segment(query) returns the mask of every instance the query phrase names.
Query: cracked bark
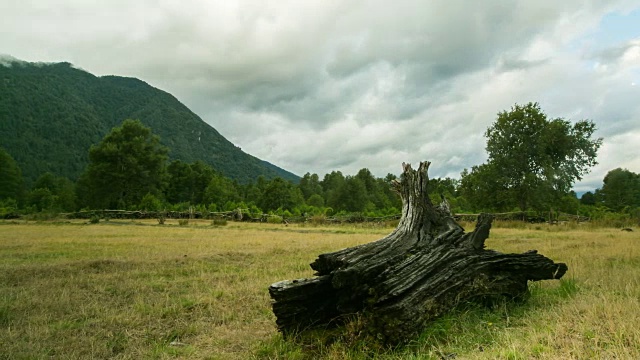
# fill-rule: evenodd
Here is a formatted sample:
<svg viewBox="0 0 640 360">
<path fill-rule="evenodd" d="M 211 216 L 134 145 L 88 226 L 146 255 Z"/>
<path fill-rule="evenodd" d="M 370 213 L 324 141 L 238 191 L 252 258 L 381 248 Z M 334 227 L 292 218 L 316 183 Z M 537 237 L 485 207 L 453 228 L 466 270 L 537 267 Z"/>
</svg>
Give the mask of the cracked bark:
<svg viewBox="0 0 640 360">
<path fill-rule="evenodd" d="M 488 214 L 480 214 L 474 232 L 467 233 L 453 218 L 446 201 L 436 207 L 431 203 L 427 191 L 429 162 L 421 162 L 416 171 L 408 164 L 403 164 L 403 175 L 394 187 L 403 199 L 402 216 L 396 229 L 386 237 L 374 242 L 321 255 L 310 265 L 316 272 L 314 278 L 282 281 L 272 284 L 269 289 L 278 328 L 285 334 L 314 327 L 338 324 L 344 316 L 359 313 L 363 314 L 369 331 L 387 343 L 395 344 L 410 340 L 434 319 L 453 308 L 462 301 L 486 301 L 497 297 L 520 298 L 528 292 L 527 282 L 549 279 L 559 279 L 568 271 L 565 263 L 556 263 L 533 250 L 520 254 L 506 254 L 486 249 L 484 244 L 489 235 L 493 217 Z"/>
</svg>

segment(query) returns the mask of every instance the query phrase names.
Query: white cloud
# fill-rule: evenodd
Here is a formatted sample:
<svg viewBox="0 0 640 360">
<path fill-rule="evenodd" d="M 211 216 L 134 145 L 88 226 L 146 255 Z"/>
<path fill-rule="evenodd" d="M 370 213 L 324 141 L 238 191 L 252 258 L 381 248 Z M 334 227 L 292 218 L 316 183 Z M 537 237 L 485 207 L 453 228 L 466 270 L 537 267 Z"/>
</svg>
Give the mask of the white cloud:
<svg viewBox="0 0 640 360">
<path fill-rule="evenodd" d="M 400 163 L 432 160 L 432 176 L 457 176 L 463 168 L 482 163 L 486 158 L 483 134 L 499 112 L 519 103 L 538 101 L 549 116 L 594 120 L 605 139 L 600 164 L 577 188 L 593 186 L 609 168 L 624 167 L 639 173 L 638 155 L 625 155 L 635 140 L 624 137 L 640 130 L 640 106 L 637 101 L 640 76 L 640 38 L 614 43 L 601 43 L 602 19 L 606 16 L 623 16 L 638 8 L 637 1 L 492 1 L 478 2 L 437 0 L 426 3 L 412 0 L 389 1 L 183 1 L 6 1 L 0 15 L 0 50 L 28 61 L 68 61 L 93 73 L 135 76 L 173 94 L 243 150 L 301 175 L 308 171 L 322 174 L 338 169 L 348 174 L 366 166 L 377 176 L 400 172 Z"/>
</svg>

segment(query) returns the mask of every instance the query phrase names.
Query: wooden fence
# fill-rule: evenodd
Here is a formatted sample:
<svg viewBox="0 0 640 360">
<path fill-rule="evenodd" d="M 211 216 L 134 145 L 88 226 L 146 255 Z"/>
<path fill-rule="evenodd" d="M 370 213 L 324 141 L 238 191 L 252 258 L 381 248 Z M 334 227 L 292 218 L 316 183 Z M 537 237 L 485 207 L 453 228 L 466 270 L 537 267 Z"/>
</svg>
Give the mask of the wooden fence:
<svg viewBox="0 0 640 360">
<path fill-rule="evenodd" d="M 400 220 L 401 214 L 378 217 L 371 217 L 357 213 L 339 216 L 306 215 L 298 216 L 284 216 L 269 214 L 253 215 L 249 213 L 248 209 L 238 209 L 231 211 L 222 212 L 180 211 L 137 211 L 115 210 L 92 210 L 61 214 L 67 218 L 84 219 L 96 218 L 102 219 L 221 219 L 249 222 L 283 222 L 288 223 L 321 222 L 330 224 L 353 223 L 363 223 L 368 222 L 379 223 Z M 523 221 L 533 223 L 540 223 L 549 222 L 554 223 L 566 221 L 583 222 L 590 221 L 588 217 L 563 213 L 555 213 L 551 215 L 547 213 L 527 212 L 509 212 L 505 213 L 494 213 L 495 219 L 499 221 Z M 452 215 L 458 221 L 475 221 L 480 214 L 461 213 Z"/>
</svg>

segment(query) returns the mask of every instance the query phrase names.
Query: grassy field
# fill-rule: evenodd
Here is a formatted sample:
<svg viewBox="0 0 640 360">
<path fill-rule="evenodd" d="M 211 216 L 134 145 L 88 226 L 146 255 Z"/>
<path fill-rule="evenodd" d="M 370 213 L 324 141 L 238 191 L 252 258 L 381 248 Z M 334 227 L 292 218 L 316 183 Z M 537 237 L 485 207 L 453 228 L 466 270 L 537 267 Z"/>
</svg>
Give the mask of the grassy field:
<svg viewBox="0 0 640 360">
<path fill-rule="evenodd" d="M 588 229 L 540 226 L 517 229 L 494 228 L 487 246 L 507 253 L 536 249 L 550 258 L 570 265 L 564 280 L 532 284 L 532 297 L 523 305 L 504 303 L 491 309 L 463 306 L 435 322 L 405 348 L 385 349 L 355 337 L 349 328 L 336 335 L 319 334 L 301 339 L 283 340 L 276 330 L 267 288 L 273 282 L 313 275 L 308 265 L 320 253 L 379 239 L 393 229 L 387 228 L 339 227 L 231 223 L 217 228 L 202 220 L 183 227 L 169 221 L 163 227 L 154 222 L 111 221 L 97 224 L 0 222 L 0 359 L 172 358 L 205 359 L 454 359 L 592 359 L 640 359 L 640 237 L 637 232 L 624 232 L 614 229 Z"/>
</svg>

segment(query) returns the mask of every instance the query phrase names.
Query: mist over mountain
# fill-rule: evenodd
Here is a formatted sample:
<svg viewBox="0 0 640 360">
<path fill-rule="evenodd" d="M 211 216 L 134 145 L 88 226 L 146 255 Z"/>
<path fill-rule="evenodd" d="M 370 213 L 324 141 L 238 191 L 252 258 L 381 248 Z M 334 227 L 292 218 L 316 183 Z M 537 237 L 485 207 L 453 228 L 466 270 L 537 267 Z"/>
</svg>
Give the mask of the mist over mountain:
<svg viewBox="0 0 640 360">
<path fill-rule="evenodd" d="M 115 126 L 120 125 L 124 119 L 138 119 L 161 138 L 161 143 L 170 149 L 169 157 L 187 162 L 201 160 L 223 174 L 242 183 L 251 182 L 261 175 L 268 179 L 278 177 L 298 182 L 299 177 L 294 174 L 244 152 L 225 138 L 217 131 L 170 94 L 153 87 L 139 79 L 115 76 L 95 76 L 68 63 L 28 63 L 4 56 L 0 62 L 0 146 L 4 147 L 20 166 L 27 181 L 31 182 L 44 172 L 50 172 L 76 180 L 88 162 L 88 151 L 91 145 L 97 143 Z"/>
</svg>

